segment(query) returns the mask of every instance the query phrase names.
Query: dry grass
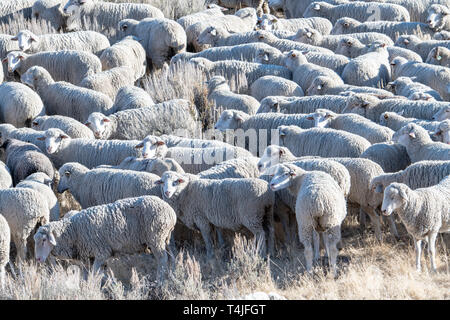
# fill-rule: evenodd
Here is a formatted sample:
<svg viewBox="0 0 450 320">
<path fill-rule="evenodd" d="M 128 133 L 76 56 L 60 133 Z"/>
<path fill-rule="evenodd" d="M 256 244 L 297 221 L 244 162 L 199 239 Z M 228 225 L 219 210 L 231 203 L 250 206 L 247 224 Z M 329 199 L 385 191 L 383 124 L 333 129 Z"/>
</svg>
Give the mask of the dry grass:
<svg viewBox="0 0 450 320">
<path fill-rule="evenodd" d="M 106 280 L 72 266 L 68 269 L 60 265 L 39 267 L 31 263 L 22 266 L 15 281 L 9 272 L 6 289 L 0 292 L 0 299 L 202 299 L 231 299 L 256 291 L 275 291 L 289 299 L 450 299 L 450 277 L 448 253 L 444 250 L 442 240 L 438 240 L 437 275 L 428 272 L 429 260 L 423 260 L 425 269 L 422 273 L 416 273 L 414 266 L 414 253 L 412 242 L 404 229 L 400 228 L 401 240 L 397 242 L 390 237 L 386 230 L 384 243 L 378 244 L 370 229 L 361 234 L 355 218 L 348 216 L 343 227 L 344 239 L 338 262 L 340 274 L 336 280 L 319 265 L 315 270 L 314 275 L 304 274 L 302 248 L 295 246 L 285 247 L 279 244 L 277 255 L 266 260 L 259 256 L 252 240 L 239 235 L 234 236 L 232 248 L 217 250 L 215 259 L 207 261 L 203 244 L 197 235 L 192 234 L 190 240 L 178 243 L 180 250 L 171 265 L 171 271 L 166 281 L 160 285 L 155 283 L 156 264 L 154 258 L 147 254 L 114 258 L 108 262 L 108 273 L 110 277 Z"/>
<path fill-rule="evenodd" d="M 22 30 L 28 30 L 32 32 L 37 35 L 53 33 L 58 33 L 51 25 L 50 23 L 46 21 L 41 19 L 37 19 L 33 18 L 29 20 L 24 18 L 23 14 L 14 14 L 11 19 L 6 23 L 0 23 L 0 34 L 17 35 L 18 32 Z"/>
</svg>

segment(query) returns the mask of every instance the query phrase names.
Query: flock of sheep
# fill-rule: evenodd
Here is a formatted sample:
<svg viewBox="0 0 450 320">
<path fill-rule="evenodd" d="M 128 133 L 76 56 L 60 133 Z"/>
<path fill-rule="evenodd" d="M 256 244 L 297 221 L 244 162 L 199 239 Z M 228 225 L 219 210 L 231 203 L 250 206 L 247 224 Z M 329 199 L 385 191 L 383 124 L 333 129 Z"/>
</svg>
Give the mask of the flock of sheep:
<svg viewBox="0 0 450 320">
<path fill-rule="evenodd" d="M 377 238 L 382 241 L 382 216 L 386 216 L 392 235 L 398 237 L 394 213 L 415 240 L 416 268 L 421 271 L 421 241 L 427 241 L 432 270 L 436 271 L 435 252 L 436 235 L 450 231 L 450 0 L 389 0 L 369 1 L 329 0 L 318 2 L 307 0 L 211 0 L 203 10 L 174 20 L 165 18 L 161 10 L 147 3 L 117 3 L 89 0 L 0 0 L 0 23 L 8 23 L 17 16 L 44 21 L 60 33 L 37 34 L 25 29 L 14 35 L 0 34 L 0 53 L 4 67 L 0 69 L 0 138 L 1 148 L 0 179 L 0 285 L 5 285 L 6 266 L 10 260 L 10 242 L 15 243 L 15 266 L 30 258 L 44 264 L 49 257 L 87 261 L 92 258 L 94 271 L 101 272 L 107 260 L 117 254 L 135 254 L 150 249 L 158 264 L 157 279 L 162 282 L 170 271 L 169 257 L 180 249 L 175 228 L 177 223 L 202 234 L 208 258 L 214 258 L 214 249 L 227 241 L 223 231 L 247 231 L 253 236 L 262 256 L 274 255 L 276 246 L 299 241 L 303 245 L 307 272 L 311 272 L 324 246 L 332 273 L 338 274 L 337 258 L 342 222 L 356 209 L 362 226 L 368 214 Z M 207 99 L 217 117 L 214 129 L 205 129 L 194 101 L 175 99 L 156 102 L 141 84 L 144 77 L 177 69 L 199 72 L 208 81 L 196 84 L 207 90 Z M 83 210 L 63 211 L 68 190 Z M 101 30 L 116 30 L 116 38 L 105 32 L 85 31 L 87 21 L 94 20 Z M 275 233 L 275 223 L 281 223 L 282 234 Z"/>
</svg>

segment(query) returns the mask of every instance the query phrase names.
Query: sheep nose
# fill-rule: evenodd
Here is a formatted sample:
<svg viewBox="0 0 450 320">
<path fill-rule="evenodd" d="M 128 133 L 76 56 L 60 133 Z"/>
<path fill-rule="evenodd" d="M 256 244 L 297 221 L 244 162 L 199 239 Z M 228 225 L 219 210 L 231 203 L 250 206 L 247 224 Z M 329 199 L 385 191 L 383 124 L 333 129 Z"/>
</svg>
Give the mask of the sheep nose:
<svg viewBox="0 0 450 320">
<path fill-rule="evenodd" d="M 167 198 L 170 194 L 168 191 L 165 191 L 164 193 Z"/>
</svg>

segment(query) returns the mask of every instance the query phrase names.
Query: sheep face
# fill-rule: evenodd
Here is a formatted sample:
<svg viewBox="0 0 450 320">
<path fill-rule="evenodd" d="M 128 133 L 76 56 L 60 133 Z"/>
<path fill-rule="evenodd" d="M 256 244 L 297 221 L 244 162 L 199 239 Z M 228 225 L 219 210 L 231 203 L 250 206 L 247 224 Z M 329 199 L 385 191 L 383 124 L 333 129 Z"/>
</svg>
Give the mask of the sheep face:
<svg viewBox="0 0 450 320">
<path fill-rule="evenodd" d="M 331 29 L 331 34 L 337 35 L 346 33 L 348 29 L 353 28 L 359 25 L 361 23 L 360 22 L 354 19 L 346 17 L 337 20 L 332 30 Z"/>
<path fill-rule="evenodd" d="M 270 31 L 275 29 L 275 26 L 278 21 L 278 20 L 275 16 L 266 14 L 265 14 L 259 18 L 257 22 L 257 29 Z"/>
<path fill-rule="evenodd" d="M 222 76 L 214 76 L 208 81 L 207 82 L 208 92 L 210 93 L 214 91 L 215 90 L 223 90 L 230 91 L 230 89 L 225 78 Z"/>
<path fill-rule="evenodd" d="M 35 248 L 35 257 L 38 263 L 44 263 L 52 250 L 55 245 L 56 247 L 56 240 L 53 234 L 48 226 L 41 226 L 38 230 L 34 236 Z"/>
<path fill-rule="evenodd" d="M 270 187 L 272 191 L 276 191 L 290 187 L 292 185 L 292 181 L 297 175 L 297 173 L 293 170 L 287 166 L 279 164 L 273 167 L 272 167 L 270 175 L 274 175 L 270 182 Z"/>
<path fill-rule="evenodd" d="M 65 165 L 63 169 L 63 166 L 60 170 L 60 181 L 59 181 L 57 189 L 58 193 L 62 193 L 65 191 L 70 189 L 70 183 L 72 175 L 72 171 L 70 167 L 65 167 Z"/>
<path fill-rule="evenodd" d="M 18 45 L 21 51 L 25 51 L 29 50 L 32 46 L 33 41 L 34 42 L 38 42 L 38 37 L 31 32 L 27 30 L 23 30 L 19 32 L 17 36 L 13 37 L 12 40 L 17 41 L 18 41 Z"/>
<path fill-rule="evenodd" d="M 32 7 L 32 17 L 37 19 L 41 19 L 51 23 L 55 28 L 55 29 L 60 30 L 65 24 L 65 17 L 62 12 L 61 3 L 56 3 L 52 1 L 36 1 Z"/>
<path fill-rule="evenodd" d="M 307 88 L 306 93 L 308 96 L 319 95 L 323 95 L 325 91 L 326 88 L 331 84 L 331 80 L 325 77 L 321 76 L 315 78 L 308 89 Z"/>
<path fill-rule="evenodd" d="M 328 125 L 330 121 L 333 117 L 333 113 L 328 110 L 322 109 L 317 109 L 315 113 L 310 114 L 308 117 L 309 120 L 314 120 L 314 125 L 315 127 L 324 128 Z"/>
<path fill-rule="evenodd" d="M 161 154 L 162 150 L 167 148 L 164 142 L 160 138 L 153 136 L 147 136 L 142 142 L 135 146 L 135 148 L 140 149 L 142 149 L 142 156 L 144 159 L 155 158 L 159 156 L 163 156 L 165 155 Z"/>
<path fill-rule="evenodd" d="M 174 195 L 178 195 L 187 185 L 187 179 L 181 174 L 171 171 L 167 171 L 161 176 L 161 180 L 156 183 L 161 185 L 161 189 L 164 199 L 171 199 Z"/>
<path fill-rule="evenodd" d="M 437 137 L 438 139 L 444 143 L 449 144 L 450 144 L 450 120 L 445 120 L 440 123 L 436 131 L 433 135 Z"/>
<path fill-rule="evenodd" d="M 295 37 L 295 41 L 297 41 L 303 43 L 314 45 L 318 45 L 321 43 L 322 39 L 322 35 L 316 30 L 309 28 L 302 28 L 300 29 L 299 29 Z"/>
<path fill-rule="evenodd" d="M 446 107 L 437 112 L 432 118 L 433 121 L 443 121 L 447 119 L 450 119 L 450 107 Z"/>
<path fill-rule="evenodd" d="M 228 129 L 232 129 L 233 130 L 237 129 L 241 127 L 243 122 L 246 120 L 246 114 L 243 112 L 235 110 L 226 110 L 224 111 L 223 111 L 218 121 L 216 122 L 215 127 L 216 130 L 224 131 Z"/>
<path fill-rule="evenodd" d="M 263 113 L 274 112 L 278 113 L 281 112 L 280 105 L 277 99 L 275 98 L 269 97 L 267 97 L 263 99 L 257 113 Z"/>
<path fill-rule="evenodd" d="M 385 188 L 383 199 L 382 206 L 381 210 L 383 215 L 389 216 L 396 210 L 402 207 L 407 199 L 407 193 L 406 186 L 398 183 L 394 183 Z"/>
<path fill-rule="evenodd" d="M 26 59 L 26 55 L 21 52 L 17 51 L 13 51 L 9 53 L 8 52 L 7 57 L 1 62 L 6 63 L 7 61 L 8 67 L 8 72 L 12 73 L 20 67 L 22 61 Z"/>
<path fill-rule="evenodd" d="M 66 4 L 63 9 L 63 12 L 66 14 L 72 15 L 75 11 L 79 10 L 79 8 L 88 3 L 92 1 L 88 0 L 69 0 Z"/>
<path fill-rule="evenodd" d="M 85 123 L 85 125 L 91 129 L 93 131 L 95 138 L 100 139 L 104 138 L 104 135 L 111 122 L 110 118 L 109 118 L 101 113 L 97 112 L 94 112 L 89 115 L 88 119 Z"/>
<path fill-rule="evenodd" d="M 299 66 L 303 64 L 307 63 L 307 60 L 303 53 L 297 50 L 291 50 L 285 54 L 284 63 L 284 64 L 290 71 L 294 72 L 297 68 Z"/>
<path fill-rule="evenodd" d="M 436 31 L 439 31 L 443 27 L 445 23 L 444 20 L 446 15 L 450 14 L 449 10 L 445 7 L 440 5 L 431 5 L 427 12 L 428 13 L 427 22 L 427 23 L 430 28 Z"/>
<path fill-rule="evenodd" d="M 272 49 L 259 49 L 256 51 L 255 58 L 255 62 L 263 64 L 274 64 L 275 60 L 281 56 L 282 54 L 280 51 L 274 48 L 270 48 Z"/>
<path fill-rule="evenodd" d="M 62 130 L 54 128 L 51 128 L 46 131 L 44 135 L 38 138 L 38 140 L 42 140 L 45 141 L 46 149 L 47 153 L 50 154 L 56 153 L 61 147 L 63 140 L 68 140 L 70 139 Z"/>
<path fill-rule="evenodd" d="M 32 129 L 40 131 L 40 127 L 42 124 L 42 117 L 38 117 L 36 118 L 32 121 L 31 126 Z"/>
<path fill-rule="evenodd" d="M 198 37 L 197 38 L 197 43 L 200 45 L 212 45 L 216 42 L 219 37 L 219 35 L 218 31 L 216 27 L 210 26 L 200 33 Z"/>
<path fill-rule="evenodd" d="M 46 78 L 48 79 L 51 78 L 50 74 L 44 69 L 41 67 L 36 66 L 29 68 L 25 73 L 21 75 L 21 82 L 35 90 L 37 83 L 39 79 Z"/>
<path fill-rule="evenodd" d="M 270 145 L 272 146 L 268 146 L 265 150 L 264 153 L 258 162 L 257 167 L 258 165 L 258 170 L 262 173 L 263 173 L 269 168 L 280 163 L 280 158 L 286 153 L 286 149 L 287 148 L 274 145 Z"/>
</svg>

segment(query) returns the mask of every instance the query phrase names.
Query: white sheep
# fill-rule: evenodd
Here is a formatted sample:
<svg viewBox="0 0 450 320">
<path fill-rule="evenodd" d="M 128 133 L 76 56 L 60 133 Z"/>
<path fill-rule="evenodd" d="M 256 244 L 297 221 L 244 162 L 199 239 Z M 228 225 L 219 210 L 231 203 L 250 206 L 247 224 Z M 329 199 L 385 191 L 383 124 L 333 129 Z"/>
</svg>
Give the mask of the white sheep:
<svg viewBox="0 0 450 320">
<path fill-rule="evenodd" d="M 319 17 L 304 18 L 288 19 L 284 19 L 278 18 L 270 14 L 264 14 L 258 19 L 258 23 L 257 28 L 264 30 L 282 30 L 296 33 L 300 28 L 310 27 L 309 28 L 315 29 L 319 32 L 324 35 L 328 35 L 332 28 L 332 23 L 327 19 Z"/>
<path fill-rule="evenodd" d="M 143 89 L 139 87 L 133 86 L 125 86 L 120 88 L 116 96 L 112 109 L 116 111 L 116 112 L 121 111 L 149 106 L 153 105 L 155 104 L 151 96 Z"/>
<path fill-rule="evenodd" d="M 427 22 L 430 28 L 437 32 L 445 30 L 446 31 L 450 31 L 450 11 L 449 7 L 442 4 L 435 3 L 430 6 L 427 11 L 428 16 L 427 18 Z"/>
<path fill-rule="evenodd" d="M 446 67 L 450 67 L 450 49 L 440 46 L 438 46 L 431 49 L 425 62 L 431 64 L 438 65 Z"/>
<path fill-rule="evenodd" d="M 433 136 L 437 138 L 438 140 L 444 142 L 442 143 L 449 144 L 450 146 L 450 120 L 445 120 L 438 124 L 436 131 L 433 134 Z"/>
<path fill-rule="evenodd" d="M 384 172 L 396 172 L 404 169 L 410 165 L 411 161 L 409 157 L 405 147 L 399 144 L 392 144 L 390 141 L 385 143 L 380 143 L 374 144 L 365 151 L 360 157 L 365 158 L 371 160 L 381 166 Z"/>
<path fill-rule="evenodd" d="M 10 255 L 10 244 L 11 240 L 10 229 L 7 221 L 0 213 L 0 287 L 2 290 L 5 288 L 6 276 L 6 272 L 5 268 L 9 261 Z"/>
<path fill-rule="evenodd" d="M 395 131 L 397 131 L 401 128 L 409 123 L 414 123 L 424 128 L 428 131 L 434 133 L 438 129 L 440 122 L 438 121 L 432 121 L 422 120 L 414 118 L 406 118 L 401 115 L 394 112 L 383 112 L 380 116 L 379 124 L 385 126 Z"/>
<path fill-rule="evenodd" d="M 414 98 L 417 93 L 422 93 L 427 95 L 431 97 L 431 99 L 426 99 L 424 100 L 438 101 L 442 101 L 442 99 L 438 92 L 431 88 L 419 82 L 415 82 L 414 80 L 409 77 L 399 77 L 393 81 L 388 83 L 387 87 L 391 90 L 397 95 L 401 95 L 406 97 L 411 100 L 418 100 Z"/>
<path fill-rule="evenodd" d="M 56 128 L 60 129 L 66 133 L 69 137 L 74 138 L 79 138 L 94 139 L 93 132 L 83 124 L 72 118 L 64 116 L 55 115 L 53 116 L 39 116 L 33 119 L 31 126 L 34 129 L 40 131 L 44 131 L 51 128 Z"/>
<path fill-rule="evenodd" d="M 276 96 L 299 97 L 303 97 L 304 93 L 301 87 L 296 83 L 290 80 L 275 76 L 265 76 L 260 78 L 253 83 L 250 88 L 250 93 L 257 101 L 261 101 L 265 98 L 269 96 Z"/>
<path fill-rule="evenodd" d="M 160 158 L 147 158 L 127 157 L 118 165 L 114 166 L 110 166 L 104 165 L 96 167 L 97 168 L 118 169 L 125 170 L 142 171 L 155 174 L 160 176 L 166 171 L 173 171 L 183 173 L 185 172 L 178 162 L 173 159 L 169 158 L 162 159 Z"/>
<path fill-rule="evenodd" d="M 395 43 L 396 46 L 402 47 L 413 51 L 420 55 L 423 60 L 426 60 L 429 53 L 434 47 L 440 46 L 450 48 L 450 41 L 432 40 L 422 40 L 417 37 L 413 35 L 409 35 L 407 36 L 400 36 Z"/>
<path fill-rule="evenodd" d="M 408 233 L 412 235 L 415 241 L 416 261 L 416 267 L 417 271 L 421 272 L 421 245 L 423 239 L 427 240 L 432 272 L 436 272 L 435 253 L 435 242 L 438 233 L 450 232 L 450 178 L 448 177 L 436 185 L 431 187 L 412 190 L 404 184 L 398 183 L 392 183 L 385 189 L 382 207 L 382 211 L 384 215 L 390 215 L 394 212 L 398 214 L 403 223 L 406 227 Z"/>
<path fill-rule="evenodd" d="M 312 113 L 319 109 L 326 109 L 338 113 L 342 113 L 342 112 L 346 106 L 348 98 L 344 96 L 330 95 L 325 95 L 321 96 L 311 96 L 288 99 L 285 97 L 270 96 L 263 99 L 257 113 L 277 112 L 285 114 L 307 113 Z"/>
<path fill-rule="evenodd" d="M 437 113 L 433 115 L 432 120 L 435 121 L 443 121 L 447 119 L 450 119 L 450 106 L 446 106 L 448 107 L 445 107 L 436 112 Z"/>
<path fill-rule="evenodd" d="M 0 189 L 5 189 L 9 188 L 13 186 L 13 181 L 12 179 L 10 170 L 3 161 L 0 161 Z"/>
</svg>

